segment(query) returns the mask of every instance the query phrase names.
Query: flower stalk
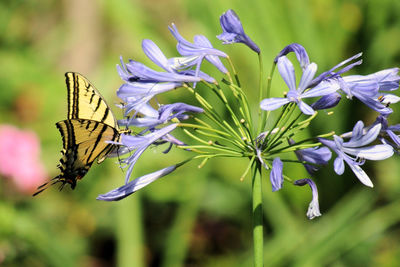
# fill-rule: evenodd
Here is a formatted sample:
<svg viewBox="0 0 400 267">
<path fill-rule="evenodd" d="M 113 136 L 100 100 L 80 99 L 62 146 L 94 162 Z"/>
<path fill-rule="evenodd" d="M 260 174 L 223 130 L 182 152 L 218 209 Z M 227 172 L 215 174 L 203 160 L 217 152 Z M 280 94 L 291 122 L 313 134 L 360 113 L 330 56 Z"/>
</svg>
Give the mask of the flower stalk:
<svg viewBox="0 0 400 267">
<path fill-rule="evenodd" d="M 306 215 L 310 220 L 320 216 L 317 186 L 311 178 L 298 177 L 294 179 L 287 176 L 284 170 L 294 164 L 302 164 L 311 177 L 323 166 L 328 165 L 333 153 L 337 156 L 333 163 L 333 171 L 341 176 L 347 165 L 363 185 L 373 187 L 372 181 L 361 167 L 367 160 L 384 160 L 400 150 L 400 125 L 389 125 L 388 118 L 393 111 L 389 106 L 400 101 L 393 93 L 400 85 L 399 68 L 391 68 L 367 75 L 346 75 L 347 71 L 361 64 L 361 52 L 341 62 L 327 71 L 320 72 L 316 63 L 311 61 L 304 47 L 295 43 L 284 47 L 272 61 L 272 67 L 265 80 L 261 50 L 255 42 L 246 34 L 239 18 L 233 10 L 229 10 L 220 17 L 222 33 L 217 36 L 224 44 L 242 43 L 257 54 L 259 69 L 258 99 L 249 99 L 247 85 L 242 83 L 230 56 L 224 52 L 213 48 L 212 44 L 204 35 L 196 35 L 191 43 L 178 33 L 178 27 L 173 24 L 168 28 L 177 41 L 178 56 L 168 58 L 152 40 L 143 40 L 142 46 L 145 53 L 152 62 L 165 71 L 157 71 L 133 60 L 118 66 L 118 72 L 124 82 L 116 93 L 123 102 L 124 119 L 119 121 L 120 125 L 131 127 L 134 131 L 121 133 L 120 141 L 114 143 L 118 148 L 112 155 L 121 157 L 120 166 L 127 169 L 124 185 L 98 197 L 98 199 L 108 201 L 120 200 L 172 172 L 189 161 L 199 160 L 198 167 L 202 168 L 210 159 L 219 157 L 238 158 L 248 161 L 247 167 L 239 178 L 241 182 L 251 170 L 252 176 L 252 198 L 254 266 L 263 266 L 263 211 L 262 204 L 263 183 L 270 183 L 273 192 L 279 191 L 287 184 L 295 186 L 309 185 L 312 196 Z M 371 126 L 358 121 L 351 132 L 337 135 L 328 123 L 323 131 L 313 136 L 304 136 L 304 130 L 308 128 L 316 117 L 324 117 L 328 122 L 330 111 L 343 99 L 353 100 L 353 96 L 379 114 Z M 131 180 L 134 167 L 140 156 L 147 150 L 160 145 L 167 145 L 162 154 L 167 154 L 174 148 L 181 149 L 184 155 L 189 155 L 186 160 L 136 178 Z M 158 102 L 157 95 L 182 88 L 189 92 L 197 106 L 181 103 L 165 104 Z M 271 97 L 272 80 L 276 69 L 287 87 L 276 97 Z M 222 76 L 219 82 L 211 73 L 202 72 L 202 63 L 207 60 Z M 293 62 L 286 56 L 291 53 L 295 54 L 297 62 Z M 301 75 L 295 75 L 295 64 L 300 65 Z M 222 62 L 228 63 L 228 69 Z M 251 105 L 255 100 L 259 104 Z M 296 77 L 301 77 L 297 84 Z"/>
</svg>

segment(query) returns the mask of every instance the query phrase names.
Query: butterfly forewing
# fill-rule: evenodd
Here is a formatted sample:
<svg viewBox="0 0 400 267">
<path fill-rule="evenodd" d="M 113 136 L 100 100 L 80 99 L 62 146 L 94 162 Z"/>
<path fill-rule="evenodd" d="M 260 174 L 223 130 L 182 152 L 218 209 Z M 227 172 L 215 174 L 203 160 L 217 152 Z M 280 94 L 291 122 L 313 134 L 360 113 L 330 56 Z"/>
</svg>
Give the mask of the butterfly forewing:
<svg viewBox="0 0 400 267">
<path fill-rule="evenodd" d="M 98 121 L 118 129 L 116 121 L 113 115 L 111 110 L 101 95 L 97 90 L 86 78 L 79 74 L 70 72 L 65 73 L 68 92 L 68 119 L 84 119 Z"/>
</svg>

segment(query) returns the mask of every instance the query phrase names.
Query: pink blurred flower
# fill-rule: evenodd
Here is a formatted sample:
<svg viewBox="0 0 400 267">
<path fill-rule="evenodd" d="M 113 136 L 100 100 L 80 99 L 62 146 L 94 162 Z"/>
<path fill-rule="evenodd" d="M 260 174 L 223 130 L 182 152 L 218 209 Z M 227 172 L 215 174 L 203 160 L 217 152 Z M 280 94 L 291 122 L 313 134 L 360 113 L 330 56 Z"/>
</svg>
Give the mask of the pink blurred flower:
<svg viewBox="0 0 400 267">
<path fill-rule="evenodd" d="M 42 184 L 47 176 L 43 165 L 39 158 L 40 154 L 40 143 L 37 135 L 33 132 L 20 130 L 13 126 L 9 125 L 0 125 L 0 174 L 12 179 L 19 190 L 25 193 L 30 193 L 36 189 L 38 185 Z"/>
</svg>

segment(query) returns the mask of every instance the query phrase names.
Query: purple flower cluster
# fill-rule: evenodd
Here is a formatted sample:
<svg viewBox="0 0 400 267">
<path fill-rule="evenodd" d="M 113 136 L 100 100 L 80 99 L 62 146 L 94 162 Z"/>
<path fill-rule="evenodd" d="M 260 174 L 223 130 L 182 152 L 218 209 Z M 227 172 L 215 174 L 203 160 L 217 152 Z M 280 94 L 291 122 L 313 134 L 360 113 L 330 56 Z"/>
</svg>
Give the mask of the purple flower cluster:
<svg viewBox="0 0 400 267">
<path fill-rule="evenodd" d="M 329 149 L 337 154 L 334 164 L 334 171 L 340 175 L 344 173 L 345 162 L 363 184 L 372 187 L 373 185 L 370 179 L 361 167 L 367 159 L 372 160 L 381 160 L 391 157 L 396 149 L 400 149 L 400 138 L 396 133 L 400 132 L 400 125 L 388 126 L 387 118 L 393 111 L 388 104 L 396 103 L 400 100 L 398 96 L 390 93 L 399 88 L 400 77 L 397 68 L 386 69 L 366 76 L 357 75 L 343 76 L 343 73 L 360 64 L 360 53 L 340 63 L 331 69 L 314 78 L 317 68 L 316 63 L 311 63 L 305 48 L 298 44 L 291 44 L 283 49 L 275 59 L 280 74 L 289 89 L 284 98 L 268 98 L 261 101 L 260 105 L 261 109 L 270 111 L 291 103 L 296 103 L 302 113 L 306 115 L 314 115 L 316 110 L 332 108 L 336 106 L 341 99 L 341 94 L 345 94 L 350 100 L 354 96 L 373 110 L 380 113 L 375 123 L 365 128 L 362 121 L 357 122 L 352 132 L 344 134 L 343 138 L 334 134 L 333 141 L 325 138 L 317 138 L 324 147 L 318 147 L 296 150 L 295 153 L 299 161 L 303 163 L 307 171 L 312 175 L 320 165 L 326 165 L 332 156 Z M 278 156 L 273 160 L 270 179 L 273 186 L 273 191 L 279 190 L 283 181 L 282 170 L 282 162 Z M 320 215 L 317 202 L 317 190 L 315 184 L 308 178 L 305 183 L 296 181 L 294 185 L 309 184 L 313 192 L 313 200 L 309 208 L 308 217 L 312 218 Z M 302 69 L 302 74 L 300 82 L 296 87 L 295 73 L 293 65 L 286 55 L 294 51 Z M 315 97 L 321 97 L 309 105 L 302 100 Z M 378 138 L 382 144 L 369 145 Z M 289 140 L 289 144 L 295 145 L 294 140 Z M 343 141 L 347 137 L 351 138 L 347 141 Z M 262 161 L 264 167 L 266 162 Z"/>
<path fill-rule="evenodd" d="M 260 110 L 271 111 L 284 107 L 280 118 L 274 118 L 276 123 L 265 123 L 265 118 L 270 119 L 269 115 L 258 117 L 263 120 L 257 129 L 253 125 L 247 99 L 238 81 L 232 81 L 232 76 L 221 60 L 226 58 L 230 61 L 227 54 L 213 47 L 210 41 L 204 35 L 195 35 L 192 43 L 182 37 L 174 23 L 168 28 L 176 40 L 179 56 L 167 58 L 158 46 L 151 40 L 143 40 L 142 47 L 145 55 L 163 71 L 157 71 L 135 60 L 123 61 L 117 67 L 118 73 L 124 82 L 117 91 L 117 96 L 123 101 L 124 119 L 118 121 L 119 125 L 135 128 L 136 134 L 127 133 L 121 134 L 119 154 L 128 155 L 121 161 L 122 167 L 128 167 L 124 185 L 97 198 L 109 201 L 122 199 L 158 179 L 170 173 L 184 163 L 179 163 L 134 179 L 130 180 L 135 164 L 146 149 L 153 145 L 169 143 L 169 148 L 163 152 L 168 153 L 173 145 L 178 145 L 189 151 L 195 152 L 204 149 L 197 158 L 204 158 L 204 162 L 215 156 L 245 157 L 251 159 L 245 174 L 252 167 L 258 169 L 262 166 L 270 172 L 269 176 L 273 192 L 282 189 L 284 179 L 291 181 L 283 172 L 287 162 L 302 163 L 311 176 L 323 165 L 327 165 L 332 157 L 332 152 L 337 155 L 332 166 L 337 175 L 343 175 L 346 164 L 364 185 L 372 187 L 372 181 L 361 167 L 368 160 L 382 160 L 392 156 L 394 152 L 400 150 L 400 125 L 389 126 L 388 117 L 393 111 L 389 105 L 399 102 L 400 98 L 392 93 L 399 88 L 400 79 L 398 68 L 387 69 L 368 75 L 344 75 L 350 70 L 362 63 L 361 52 L 341 62 L 330 69 L 319 74 L 317 64 L 311 61 L 305 48 L 299 44 L 291 44 L 282 49 L 274 59 L 279 73 L 288 88 L 282 97 L 264 98 L 259 105 Z M 363 121 L 358 121 L 351 132 L 336 136 L 333 132 L 304 140 L 297 140 L 296 133 L 308 126 L 319 110 L 334 108 L 343 99 L 357 99 L 379 114 L 375 122 L 365 128 Z M 216 37 L 226 44 L 243 43 L 261 58 L 260 48 L 245 32 L 238 16 L 233 10 L 229 10 L 220 17 L 222 33 Z M 157 99 L 158 95 L 181 87 L 185 87 L 193 93 L 202 108 L 184 103 L 160 104 Z M 232 126 L 201 96 L 195 85 L 206 84 L 227 109 L 227 114 L 231 115 Z M 309 178 L 292 181 L 295 186 L 310 185 L 312 197 L 307 214 L 310 219 L 320 216 L 317 185 Z M 198 132 L 208 137 L 217 138 L 216 142 L 204 140 L 186 129 L 187 135 L 202 144 L 198 146 L 192 146 L 174 137 L 171 133 L 180 126 L 184 127 L 201 128 Z M 206 61 L 214 66 L 224 77 L 221 84 L 213 77 L 201 70 L 201 65 Z M 199 119 L 197 124 L 186 124 L 182 126 L 184 121 L 199 113 L 204 113 L 212 124 Z M 300 82 L 296 82 L 295 66 L 287 56 L 293 52 L 300 66 L 301 74 Z M 236 99 L 235 105 L 231 105 L 221 85 L 225 85 Z M 297 160 L 286 159 L 281 155 L 290 152 L 296 156 Z M 298 107 L 300 111 L 296 118 L 291 117 Z M 301 116 L 306 119 L 299 122 Z M 226 143 L 233 144 L 230 148 Z M 276 125 L 269 129 L 271 124 Z"/>
</svg>

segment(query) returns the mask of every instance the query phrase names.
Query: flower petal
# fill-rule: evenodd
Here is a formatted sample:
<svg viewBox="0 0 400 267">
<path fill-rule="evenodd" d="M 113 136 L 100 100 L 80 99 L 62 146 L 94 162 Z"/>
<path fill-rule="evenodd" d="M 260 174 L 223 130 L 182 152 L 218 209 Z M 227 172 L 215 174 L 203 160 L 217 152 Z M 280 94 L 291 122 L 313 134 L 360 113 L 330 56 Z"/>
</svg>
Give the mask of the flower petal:
<svg viewBox="0 0 400 267">
<path fill-rule="evenodd" d="M 276 57 L 274 61 L 276 63 L 281 56 L 284 56 L 291 52 L 293 52 L 295 53 L 298 60 L 302 69 L 305 69 L 310 63 L 309 57 L 304 47 L 299 44 L 295 43 L 294 43 L 287 46 L 283 49 L 280 52 Z"/>
<path fill-rule="evenodd" d="M 372 182 L 368 176 L 362 168 L 358 165 L 348 164 L 348 165 L 356 176 L 361 182 L 362 183 L 367 186 L 372 187 L 373 187 L 373 183 Z"/>
<path fill-rule="evenodd" d="M 307 115 L 313 115 L 315 112 L 312 107 L 305 103 L 306 102 L 300 101 L 299 100 L 298 105 L 299 107 L 302 112 Z"/>
<path fill-rule="evenodd" d="M 345 165 L 344 167 L 344 162 L 343 158 L 338 156 L 334 161 L 334 170 L 338 175 L 342 175 L 344 173 Z"/>
<path fill-rule="evenodd" d="M 260 108 L 267 111 L 274 110 L 290 102 L 289 101 L 287 98 L 269 98 L 262 100 L 260 103 Z"/>
<path fill-rule="evenodd" d="M 314 77 L 317 70 L 317 65 L 314 63 L 312 63 L 308 65 L 303 72 L 298 88 L 298 90 L 300 93 L 307 89 L 311 82 Z"/>
<path fill-rule="evenodd" d="M 130 182 L 124 185 L 105 194 L 99 195 L 96 200 L 113 201 L 117 201 L 122 199 L 153 182 L 158 179 L 170 173 L 176 169 L 179 165 L 173 165 L 157 171 L 137 178 Z"/>
<path fill-rule="evenodd" d="M 393 148 L 389 145 L 383 144 L 379 145 L 377 145 L 365 147 L 357 148 L 349 148 L 343 147 L 343 152 L 356 156 L 360 158 L 371 160 L 382 160 L 386 159 L 390 157 L 394 154 Z"/>
<path fill-rule="evenodd" d="M 313 219 L 316 217 L 321 216 L 320 209 L 319 211 L 318 193 L 317 188 L 314 182 L 310 179 L 299 179 L 301 180 L 296 180 L 294 183 L 294 185 L 303 186 L 307 184 L 309 185 L 312 191 L 312 200 L 309 205 L 308 209 L 307 214 L 308 219 Z"/>
<path fill-rule="evenodd" d="M 272 165 L 272 169 L 270 173 L 270 179 L 272 186 L 272 191 L 274 192 L 282 188 L 283 178 L 282 172 L 283 170 L 283 164 L 279 157 L 277 157 L 273 160 Z"/>
<path fill-rule="evenodd" d="M 293 65 L 290 61 L 286 56 L 283 56 L 278 59 L 278 61 L 277 66 L 280 73 L 280 74 L 290 90 L 296 90 L 296 82 L 295 73 Z"/>
<path fill-rule="evenodd" d="M 259 54 L 260 50 L 258 46 L 251 40 L 249 36 L 245 34 L 243 27 L 239 18 L 234 11 L 230 9 L 220 16 L 220 23 L 223 33 L 216 37 L 221 40 L 224 44 L 239 43 L 237 42 L 243 43 L 254 51 Z"/>
</svg>

